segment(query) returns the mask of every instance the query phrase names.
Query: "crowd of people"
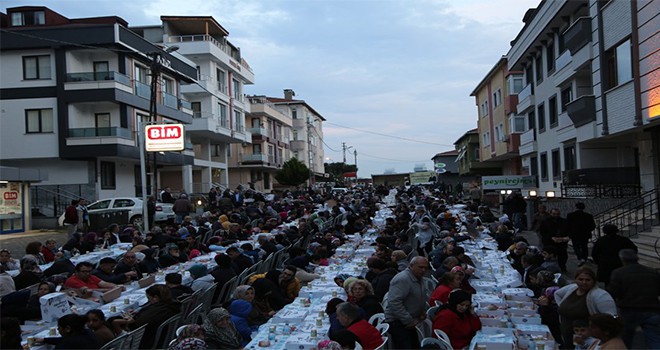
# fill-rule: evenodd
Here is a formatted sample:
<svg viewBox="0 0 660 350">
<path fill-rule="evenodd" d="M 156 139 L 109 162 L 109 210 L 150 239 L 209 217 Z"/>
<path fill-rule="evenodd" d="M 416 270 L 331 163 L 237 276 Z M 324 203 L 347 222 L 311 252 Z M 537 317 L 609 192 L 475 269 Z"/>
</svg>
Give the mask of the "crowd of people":
<svg viewBox="0 0 660 350">
<path fill-rule="evenodd" d="M 217 284 L 217 291 L 242 272 L 279 251 L 286 250 L 287 258 L 280 267 L 255 275 L 232 291 L 232 298 L 206 312 L 203 323 L 187 325 L 171 343 L 170 349 L 239 349 L 250 342 L 252 333 L 298 296 L 303 285 L 319 277 L 313 268 L 339 263 L 333 256 L 336 249 L 346 242 L 348 235 L 366 232 L 390 189 L 381 186 L 338 194 L 310 191 L 286 192 L 269 200 L 249 190 L 221 191 L 214 189 L 209 193 L 207 210 L 195 217 L 178 210 L 176 223 L 157 226 L 144 233 L 128 224 L 112 224 L 100 233 L 89 232 L 80 224 L 63 246 L 52 240 L 27 244 L 24 256 L 18 261 L 6 250 L 0 250 L 0 290 L 3 332 L 2 348 L 20 348 L 20 323 L 42 319 L 38 298 L 61 289 L 81 298 L 93 298 L 93 292 L 108 290 L 215 251 L 215 269 L 199 263 L 188 267 L 193 282 L 184 286 L 181 272 L 166 273 L 165 284 L 155 284 L 146 289 L 147 303 L 138 311 L 107 319 L 99 309 L 83 315 L 68 315 L 58 320 L 59 338 L 37 339 L 61 349 L 97 348 L 126 332 L 147 327 L 140 348 L 152 348 L 158 325 L 180 312 L 182 301 L 193 293 Z M 336 275 L 335 282 L 346 290 L 347 300 L 336 298 L 328 303 L 326 312 L 330 320 L 329 340 L 318 345 L 322 348 L 354 348 L 356 340 L 365 349 L 376 349 L 382 342 L 381 333 L 367 320 L 382 313 L 394 349 L 421 348 L 416 328 L 431 316 L 432 327 L 446 333 L 454 349 L 466 348 L 482 326 L 472 304 L 475 265 L 460 243 L 490 236 L 520 274 L 524 286 L 533 291 L 540 316 L 563 349 L 598 347 L 602 349 L 631 348 L 635 329 L 641 325 L 649 348 L 660 348 L 660 276 L 657 271 L 639 264 L 634 244 L 618 234 L 616 226 L 606 225 L 603 229 L 604 236 L 595 243 L 591 253 L 598 272 L 589 267 L 585 235 L 591 235 L 593 219 L 579 202 L 575 212 L 562 219 L 559 210 L 539 206 L 532 229 L 540 235 L 540 245 L 534 246 L 519 233 L 522 217 L 499 217 L 477 201 L 460 202 L 440 191 L 414 187 L 397 189 L 392 213 L 378 229 L 374 255 L 367 260 L 368 271 L 365 276 Z M 84 261 L 74 265 L 71 257 L 120 243 L 131 243 L 131 248 L 118 259 L 105 257 L 95 265 Z M 566 276 L 567 250 L 569 240 L 581 265 L 574 276 Z M 167 190 L 161 193 L 162 200 L 177 202 Z M 37 294 L 31 295 L 28 287 L 38 285 Z M 292 246 L 298 240 L 307 242 L 306 246 Z M 436 313 L 428 315 L 429 308 L 438 305 Z M 13 278 L 7 271 L 20 270 Z M 41 267 L 45 263 L 53 263 L 42 271 Z M 460 204 L 460 212 L 451 209 Z M 564 271 L 564 278 L 555 277 Z"/>
</svg>

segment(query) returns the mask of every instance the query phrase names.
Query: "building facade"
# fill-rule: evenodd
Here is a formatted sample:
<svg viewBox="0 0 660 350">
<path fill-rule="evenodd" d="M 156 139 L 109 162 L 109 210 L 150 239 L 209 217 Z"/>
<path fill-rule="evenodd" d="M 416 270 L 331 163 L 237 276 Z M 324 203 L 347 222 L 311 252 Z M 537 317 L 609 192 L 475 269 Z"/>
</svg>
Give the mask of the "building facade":
<svg viewBox="0 0 660 350">
<path fill-rule="evenodd" d="M 480 135 L 478 129 L 473 129 L 468 131 L 454 142 L 454 144 L 458 154 L 454 162 L 458 163 L 458 174 L 464 177 L 490 175 L 501 175 L 502 171 L 500 167 L 485 162 L 481 162 L 480 157 L 481 152 L 480 141 Z"/>
<path fill-rule="evenodd" d="M 520 134 L 526 130 L 526 122 L 525 118 L 517 115 L 516 110 L 518 100 L 517 95 L 523 87 L 523 77 L 521 72 L 509 72 L 507 65 L 507 60 L 504 55 L 471 93 L 478 107 L 478 128 L 480 147 L 480 161 L 494 167 L 501 167 L 503 175 L 517 175 L 521 173 L 521 164 L 518 150 L 520 143 Z"/>
<path fill-rule="evenodd" d="M 523 71 L 525 86 L 518 95 L 517 114 L 527 119 L 527 131 L 521 135 L 520 150 L 523 172 L 538 176 L 540 193 L 551 191 L 568 195 L 584 195 L 597 186 L 613 186 L 633 192 L 652 189 L 659 185 L 660 160 L 658 156 L 660 147 L 660 82 L 654 78 L 660 71 L 658 43 L 660 39 L 660 1 L 616 0 L 605 1 L 589 0 L 575 1 L 560 0 L 556 1 L 542 1 L 536 9 L 530 9 L 524 18 L 525 26 L 514 40 L 507 56 L 509 71 Z"/>
<path fill-rule="evenodd" d="M 174 168 L 160 168 L 161 184 L 174 188 L 182 182 L 185 192 L 207 193 L 211 187 L 231 187 L 229 170 L 232 145 L 246 144 L 252 142 L 252 136 L 246 125 L 246 115 L 249 111 L 249 104 L 244 93 L 244 85 L 254 84 L 254 73 L 242 55 L 240 49 L 227 40 L 229 33 L 211 16 L 161 16 L 162 25 L 131 28 L 151 42 L 178 47 L 177 52 L 192 62 L 196 68 L 196 83 L 181 85 L 181 94 L 191 103 L 192 115 L 192 123 L 185 129 L 195 154 L 192 164 L 187 165 L 184 172 Z"/>
<path fill-rule="evenodd" d="M 0 135 L 0 157 L 2 165 L 24 169 L 37 169 L 48 174 L 48 178 L 32 188 L 33 204 L 45 215 L 59 215 L 58 200 L 65 203 L 73 198 L 84 197 L 91 200 L 108 197 L 141 195 L 140 152 L 138 134 L 140 122 L 180 123 L 189 124 L 192 120 L 191 104 L 180 97 L 180 84 L 193 82 L 196 77 L 195 65 L 184 58 L 144 39 L 129 29 L 126 21 L 117 17 L 106 17 L 69 19 L 45 7 L 17 7 L 7 9 L 7 15 L 3 15 L 3 32 L 0 44 L 0 65 L 2 73 L 0 96 L 2 104 Z M 163 165 L 180 171 L 193 163 L 193 148 L 188 144 L 183 152 L 151 153 L 149 164 Z M 158 53 L 166 63 L 157 77 L 156 94 L 152 94 L 150 70 L 153 53 Z M 156 102 L 157 115 L 150 117 L 150 102 Z M 151 190 L 154 181 L 151 177 L 148 186 Z M 150 168 L 150 174 L 158 172 Z"/>
<path fill-rule="evenodd" d="M 231 188 L 243 185 L 251 184 L 257 191 L 268 192 L 272 191 L 277 182 L 274 178 L 275 173 L 281 168 L 283 163 L 291 158 L 290 142 L 291 138 L 293 121 L 286 108 L 278 108 L 264 96 L 248 96 L 247 100 L 250 108 L 246 118 L 248 130 L 251 134 L 251 143 L 232 144 L 229 159 L 229 184 Z"/>
</svg>

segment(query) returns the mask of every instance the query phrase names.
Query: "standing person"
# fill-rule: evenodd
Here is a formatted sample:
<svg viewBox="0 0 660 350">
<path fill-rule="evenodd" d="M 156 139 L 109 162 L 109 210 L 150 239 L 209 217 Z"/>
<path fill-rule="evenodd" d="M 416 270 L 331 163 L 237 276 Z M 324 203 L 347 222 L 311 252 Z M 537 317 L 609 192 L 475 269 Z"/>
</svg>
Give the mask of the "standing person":
<svg viewBox="0 0 660 350">
<path fill-rule="evenodd" d="M 385 322 L 390 324 L 390 332 L 395 349 L 412 349 L 419 348 L 419 341 L 415 327 L 420 323 L 426 319 L 426 301 L 428 296 L 423 279 L 426 272 L 430 267 L 428 260 L 423 257 L 417 256 L 412 259 L 409 268 L 399 273 L 392 279 L 388 296 L 388 302 L 384 310 L 385 318 Z"/>
<path fill-rule="evenodd" d="M 558 262 L 562 272 L 566 272 L 567 270 L 566 264 L 568 259 L 567 251 L 569 238 L 568 228 L 565 219 L 561 217 L 559 209 L 553 208 L 550 212 L 550 216 L 548 219 L 544 220 L 540 227 L 541 240 L 544 247 L 548 245 L 554 245 L 557 249 L 557 254 Z"/>
<path fill-rule="evenodd" d="M 77 208 L 78 204 L 78 200 L 72 200 L 70 205 L 65 209 L 64 225 L 67 229 L 68 238 L 71 239 L 78 229 L 79 219 Z"/>
<path fill-rule="evenodd" d="M 525 200 L 520 192 L 513 192 L 511 196 L 510 207 L 512 213 L 512 217 L 515 228 L 521 231 L 525 228 L 524 220 L 525 211 L 526 213 L 527 204 Z"/>
<path fill-rule="evenodd" d="M 173 209 L 176 215 L 176 223 L 179 224 L 183 223 L 184 218 L 190 214 L 192 207 L 187 194 L 181 194 L 179 198 L 174 202 Z"/>
<path fill-rule="evenodd" d="M 589 255 L 588 248 L 588 241 L 592 234 L 592 232 L 596 227 L 594 219 L 592 215 L 584 211 L 585 207 L 585 203 L 579 202 L 575 204 L 576 210 L 568 214 L 566 219 L 569 230 L 569 236 L 571 239 L 576 256 L 579 261 L 578 266 L 582 266 L 586 261 Z"/>
<path fill-rule="evenodd" d="M 160 195 L 161 197 L 161 202 L 164 203 L 175 203 L 175 201 L 172 195 L 171 196 L 171 191 L 170 187 L 165 187 L 161 193 Z"/>
<path fill-rule="evenodd" d="M 607 224 L 602 227 L 602 233 L 605 235 L 601 237 L 594 243 L 592 250 L 592 257 L 598 268 L 598 281 L 605 283 L 606 287 L 609 283 L 612 271 L 622 266 L 623 266 L 618 256 L 619 252 L 623 249 L 632 249 L 637 251 L 637 247 L 629 238 L 617 235 L 619 231 L 616 225 L 611 224 Z"/>
<path fill-rule="evenodd" d="M 149 196 L 147 202 L 147 211 L 149 228 L 153 227 L 154 223 L 154 219 L 156 210 L 156 200 L 154 196 Z"/>
<path fill-rule="evenodd" d="M 645 336 L 648 349 L 660 349 L 660 302 L 657 298 L 660 294 L 660 273 L 655 269 L 639 264 L 637 252 L 632 249 L 622 249 L 618 255 L 624 266 L 612 271 L 610 282 L 607 289 L 615 300 L 624 324 L 622 339 L 627 347 L 631 349 L 636 328 L 641 326 Z"/>
<path fill-rule="evenodd" d="M 539 203 L 537 211 L 534 216 L 533 218 L 531 230 L 536 232 L 538 240 L 541 241 L 540 229 L 541 225 L 544 221 L 550 217 L 549 211 L 548 213 L 545 205 Z"/>
<path fill-rule="evenodd" d="M 240 188 L 237 188 L 236 192 L 232 195 L 231 196 L 232 203 L 235 209 L 243 206 L 244 202 L 244 196 Z"/>
<path fill-rule="evenodd" d="M 89 216 L 87 205 L 88 203 L 86 199 L 80 198 L 76 207 L 77 212 L 78 216 L 78 230 L 84 233 L 87 233 L 90 225 Z"/>
<path fill-rule="evenodd" d="M 616 315 L 617 311 L 615 303 L 610 294 L 606 291 L 598 287 L 594 271 L 586 267 L 581 267 L 576 271 L 575 278 L 575 283 L 570 284 L 561 288 L 554 293 L 555 302 L 558 306 L 558 311 L 560 318 L 560 324 L 563 341 L 566 347 L 573 342 L 573 321 L 580 319 L 587 319 L 591 315 L 599 313 L 608 313 L 612 315 Z"/>
</svg>

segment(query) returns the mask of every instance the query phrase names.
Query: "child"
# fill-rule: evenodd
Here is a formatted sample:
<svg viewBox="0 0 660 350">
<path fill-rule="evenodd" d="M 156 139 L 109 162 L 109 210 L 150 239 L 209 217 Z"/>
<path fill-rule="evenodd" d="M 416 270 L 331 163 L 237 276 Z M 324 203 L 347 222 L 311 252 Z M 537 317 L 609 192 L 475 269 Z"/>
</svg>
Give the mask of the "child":
<svg viewBox="0 0 660 350">
<path fill-rule="evenodd" d="M 578 319 L 573 322 L 573 330 L 574 334 L 573 339 L 573 343 L 575 346 L 575 350 L 592 350 L 597 348 L 599 341 L 591 336 L 589 329 L 589 324 L 587 320 L 582 319 Z"/>
</svg>

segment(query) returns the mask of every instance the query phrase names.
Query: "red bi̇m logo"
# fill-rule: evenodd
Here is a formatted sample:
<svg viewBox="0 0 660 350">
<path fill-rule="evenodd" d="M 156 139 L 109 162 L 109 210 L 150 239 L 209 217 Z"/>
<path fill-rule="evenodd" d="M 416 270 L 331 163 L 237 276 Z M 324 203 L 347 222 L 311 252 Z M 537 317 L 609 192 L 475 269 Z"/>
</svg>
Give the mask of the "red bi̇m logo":
<svg viewBox="0 0 660 350">
<path fill-rule="evenodd" d="M 18 192 L 14 191 L 10 191 L 12 192 L 7 192 L 3 193 L 3 196 L 4 200 L 14 200 L 18 199 Z"/>
<path fill-rule="evenodd" d="M 183 133 L 182 126 L 178 125 L 164 125 L 162 126 L 153 126 L 148 129 L 148 133 L 147 137 L 151 140 L 176 139 L 180 138 Z"/>
</svg>

